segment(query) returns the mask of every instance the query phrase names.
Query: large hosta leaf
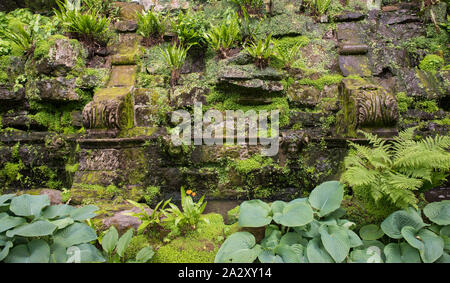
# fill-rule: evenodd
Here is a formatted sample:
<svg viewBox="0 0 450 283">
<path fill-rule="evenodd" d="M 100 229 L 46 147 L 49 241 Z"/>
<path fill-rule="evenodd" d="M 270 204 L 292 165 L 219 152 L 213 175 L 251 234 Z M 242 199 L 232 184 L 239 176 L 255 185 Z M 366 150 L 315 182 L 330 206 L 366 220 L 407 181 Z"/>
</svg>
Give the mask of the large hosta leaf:
<svg viewBox="0 0 450 283">
<path fill-rule="evenodd" d="M 8 216 L 6 213 L 1 216 L 0 217 L 0 233 L 1 233 L 15 227 L 20 225 L 26 222 L 25 218 L 19 217 Z"/>
<path fill-rule="evenodd" d="M 24 224 L 6 232 L 6 236 L 11 237 L 17 236 L 30 237 L 37 237 L 51 235 L 57 229 L 56 225 L 44 220 L 38 220 L 40 221 L 33 222 L 29 224 Z"/>
<path fill-rule="evenodd" d="M 281 238 L 281 231 L 272 229 L 268 235 L 266 230 L 266 236 L 261 242 L 261 246 L 265 249 L 273 249 L 278 245 Z"/>
<path fill-rule="evenodd" d="M 249 200 L 251 201 L 246 201 L 242 203 L 240 207 L 239 222 L 239 227 L 262 227 L 268 225 L 272 221 L 272 217 L 270 215 L 271 209 L 269 205 L 264 202 L 260 200 Z"/>
<path fill-rule="evenodd" d="M 71 246 L 89 242 L 98 239 L 95 230 L 83 223 L 77 222 L 65 228 L 56 232 L 54 236 L 54 242 L 63 246 L 67 248 Z"/>
<path fill-rule="evenodd" d="M 362 241 L 356 233 L 351 230 L 347 230 L 348 237 L 349 239 L 349 243 L 351 248 L 359 247 L 363 245 L 363 243 Z"/>
<path fill-rule="evenodd" d="M 295 232 L 288 232 L 282 236 L 279 242 L 280 245 L 284 245 L 291 246 L 295 244 L 307 244 L 300 234 Z"/>
<path fill-rule="evenodd" d="M 262 263 L 284 263 L 284 262 L 281 256 L 274 254 L 275 253 L 271 250 L 262 250 L 258 256 L 258 260 Z"/>
<path fill-rule="evenodd" d="M 306 250 L 306 255 L 308 262 L 313 263 L 334 263 L 333 259 L 328 253 L 323 246 L 321 241 L 319 238 L 315 238 L 311 240 L 308 243 Z"/>
<path fill-rule="evenodd" d="M 18 245 L 11 249 L 8 255 L 5 259 L 5 263 L 48 263 L 50 258 L 50 248 L 48 244 L 43 240 L 39 239 L 35 239 L 27 244 Z"/>
<path fill-rule="evenodd" d="M 349 258 L 351 263 L 381 263 L 383 262 L 380 248 L 376 246 L 372 246 L 362 249 L 356 249 L 351 252 Z"/>
<path fill-rule="evenodd" d="M 381 230 L 379 226 L 375 224 L 371 224 L 361 227 L 361 228 L 359 232 L 360 235 L 363 240 L 376 240 L 382 237 L 384 234 L 383 230 Z"/>
<path fill-rule="evenodd" d="M 82 244 L 72 247 L 74 248 L 75 254 L 79 251 L 80 255 L 80 263 L 96 263 L 105 262 L 105 259 L 102 254 L 96 247 L 91 244 L 84 243 L 86 244 Z M 67 250 L 70 252 L 69 250 L 70 248 Z"/>
<path fill-rule="evenodd" d="M 450 263 L 450 255 L 448 253 L 444 252 L 442 256 L 435 262 L 437 263 Z"/>
<path fill-rule="evenodd" d="M 347 256 L 350 250 L 350 243 L 348 234 L 345 228 L 343 228 L 336 226 L 330 226 L 324 225 L 320 227 L 319 231 L 323 245 L 328 253 L 329 253 L 335 262 L 339 263 L 343 261 Z"/>
<path fill-rule="evenodd" d="M 45 208 L 42 212 L 42 216 L 48 219 L 60 218 L 61 217 L 66 217 L 70 215 L 71 211 L 77 209 L 74 207 L 69 205 L 63 204 L 59 205 L 53 205 Z"/>
<path fill-rule="evenodd" d="M 25 194 L 17 197 L 14 197 L 11 201 L 10 207 L 10 211 L 19 216 L 31 216 L 36 217 L 41 214 L 42 209 L 50 205 L 50 201 L 48 195 L 29 195 Z"/>
<path fill-rule="evenodd" d="M 424 244 L 424 248 L 419 251 L 422 259 L 424 263 L 431 263 L 435 261 L 442 256 L 444 247 L 444 243 L 443 239 L 427 229 L 422 229 L 417 233 L 417 237 L 418 237 L 422 240 Z"/>
<path fill-rule="evenodd" d="M 309 197 L 309 202 L 313 208 L 319 210 L 319 215 L 322 217 L 326 215 L 331 213 L 339 208 L 341 204 L 343 197 L 343 185 L 336 181 L 328 181 L 330 182 L 325 182 L 320 185 L 314 189 L 311 193 Z"/>
<path fill-rule="evenodd" d="M 416 234 L 417 231 L 412 227 L 410 226 L 406 226 L 402 228 L 401 233 L 404 239 L 413 247 L 418 250 L 423 250 L 424 248 L 424 244 Z"/>
<path fill-rule="evenodd" d="M 294 227 L 303 226 L 309 223 L 313 220 L 313 211 L 309 204 L 305 202 L 290 202 L 283 207 L 281 211 L 277 210 L 276 213 L 272 206 L 273 214 L 273 218 L 275 222 L 284 226 L 289 227 Z"/>
<path fill-rule="evenodd" d="M 391 243 L 385 246 L 384 251 L 386 258 L 386 263 L 421 263 L 420 256 L 418 250 L 412 247 L 407 243 Z"/>
<path fill-rule="evenodd" d="M 17 195 L 13 194 L 3 194 L 5 195 L 0 195 L 0 206 L 5 204 L 14 197 Z"/>
<path fill-rule="evenodd" d="M 284 245 L 280 245 L 275 249 L 275 253 L 281 256 L 281 257 L 285 263 L 304 263 L 303 248 L 301 245 L 290 246 Z"/>
<path fill-rule="evenodd" d="M 430 220 L 439 225 L 450 225 L 450 200 L 443 200 L 445 201 L 431 203 L 426 206 L 423 211 L 424 213 Z"/>
<path fill-rule="evenodd" d="M 256 243 L 254 236 L 248 232 L 237 232 L 228 237 L 223 244 L 216 255 L 215 259 L 215 263 L 251 263 L 255 261 L 261 251 L 261 247 L 259 245 L 255 245 Z"/>
<path fill-rule="evenodd" d="M 56 225 L 58 229 L 62 229 L 74 223 L 74 220 L 70 217 L 65 217 L 67 218 L 57 219 L 59 220 L 49 221 L 53 224 Z"/>
<path fill-rule="evenodd" d="M 92 205 L 88 205 L 83 207 L 77 208 L 75 209 L 70 212 L 70 217 L 74 219 L 76 221 L 82 221 L 96 216 L 96 213 L 93 212 L 100 210 L 99 209 L 97 206 Z"/>
<path fill-rule="evenodd" d="M 0 263 L 9 253 L 10 248 L 14 247 L 13 246 L 13 243 L 11 241 L 7 241 L 9 242 L 6 242 L 2 250 L 0 250 Z"/>
<path fill-rule="evenodd" d="M 381 224 L 381 228 L 385 234 L 392 238 L 397 239 L 401 239 L 402 237 L 401 231 L 403 227 L 407 226 L 411 226 L 417 231 L 426 226 L 418 212 L 412 208 L 406 210 L 397 211 L 388 216 Z"/>
</svg>

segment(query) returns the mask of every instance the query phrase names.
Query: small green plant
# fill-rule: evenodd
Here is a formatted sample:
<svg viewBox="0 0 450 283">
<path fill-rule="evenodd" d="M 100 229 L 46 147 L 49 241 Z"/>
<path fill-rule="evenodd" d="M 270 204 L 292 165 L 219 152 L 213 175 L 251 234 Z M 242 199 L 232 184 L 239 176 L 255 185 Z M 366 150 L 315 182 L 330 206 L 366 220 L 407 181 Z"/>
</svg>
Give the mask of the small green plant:
<svg viewBox="0 0 450 283">
<path fill-rule="evenodd" d="M 179 79 L 180 75 L 180 71 L 186 59 L 187 53 L 190 47 L 190 46 L 186 47 L 186 48 L 181 45 L 176 45 L 174 44 L 164 49 L 159 48 L 164 60 L 170 69 L 171 71 L 171 75 L 170 84 L 173 88 L 177 83 Z"/>
<path fill-rule="evenodd" d="M 32 54 L 34 50 L 37 36 L 36 35 L 39 31 L 39 25 L 40 15 L 28 25 L 25 24 L 19 21 L 16 21 L 12 24 L 5 30 L 0 30 L 0 37 L 4 38 L 14 44 L 22 51 L 28 56 Z"/>
<path fill-rule="evenodd" d="M 101 262 L 105 261 L 100 251 L 89 242 L 97 240 L 97 235 L 95 230 L 84 222 L 97 215 L 93 213 L 99 208 L 92 205 L 77 208 L 67 205 L 50 205 L 50 201 L 47 195 L 30 195 L 26 194 L 19 196 L 12 194 L 0 195 L 0 206 L 3 210 L 0 214 L 0 260 L 9 263 L 55 263 L 78 262 Z"/>
<path fill-rule="evenodd" d="M 295 44 L 295 45 L 288 49 L 280 48 L 279 45 L 276 45 L 276 49 L 275 53 L 277 58 L 283 63 L 284 67 L 284 68 L 289 69 L 295 61 L 296 61 L 301 58 L 301 55 L 300 50 L 302 46 L 302 44 L 300 43 Z"/>
<path fill-rule="evenodd" d="M 199 221 L 202 220 L 208 223 L 208 220 L 202 216 L 202 214 L 206 206 L 207 202 L 204 201 L 205 195 L 200 198 L 198 202 L 194 202 L 191 195 L 194 197 L 196 193 L 189 190 L 185 192 L 184 188 L 181 188 L 181 200 L 182 212 L 174 203 L 169 203 L 170 208 L 166 209 L 164 213 L 166 217 L 164 221 L 170 224 L 172 227 L 179 228 L 183 231 L 188 230 L 195 230 Z"/>
<path fill-rule="evenodd" d="M 144 38 L 143 44 L 146 46 L 151 46 L 158 43 L 162 42 L 166 27 L 166 24 L 168 17 L 159 12 L 155 12 L 153 9 L 147 12 L 142 10 L 142 13 L 137 13 L 137 20 L 138 26 L 137 33 Z"/>
<path fill-rule="evenodd" d="M 254 40 L 249 46 L 244 46 L 244 51 L 250 55 L 255 60 L 255 64 L 258 68 L 262 69 L 268 66 L 271 58 L 275 53 L 274 50 L 274 44 L 272 40 L 272 33 L 263 41 L 262 39 L 256 40 L 256 37 Z"/>
<path fill-rule="evenodd" d="M 416 194 L 430 189 L 439 185 L 446 180 L 450 167 L 450 154 L 447 150 L 450 146 L 450 136 L 438 136 L 417 141 L 413 140 L 414 128 L 410 128 L 398 134 L 392 143 L 388 143 L 384 140 L 371 134 L 362 132 L 368 140 L 372 148 L 350 142 L 351 150 L 348 156 L 344 159 L 345 171 L 341 177 L 341 181 L 349 185 L 356 196 L 362 200 L 367 210 L 378 217 L 384 217 L 388 214 L 398 209 L 405 209 L 411 206 L 417 208 L 418 199 Z"/>
<path fill-rule="evenodd" d="M 228 57 L 228 53 L 230 49 L 236 46 L 241 39 L 239 25 L 239 21 L 236 14 L 236 17 L 229 19 L 224 20 L 219 26 L 213 26 L 206 34 L 205 32 L 205 37 L 209 45 L 217 52 L 218 56 L 222 59 Z"/>
<path fill-rule="evenodd" d="M 124 262 L 125 253 L 133 237 L 134 231 L 132 228 L 130 229 L 119 238 L 118 230 L 112 225 L 105 233 L 100 240 L 101 245 L 106 255 L 107 260 L 106 261 L 110 263 L 117 263 Z M 146 263 L 153 257 L 154 253 L 153 248 L 150 246 L 141 249 L 137 254 L 135 260 L 130 260 L 126 262 L 133 263 Z"/>
<path fill-rule="evenodd" d="M 97 47 L 100 46 L 105 46 L 109 40 L 109 27 L 111 19 L 96 14 L 96 11 L 89 11 L 82 13 L 79 8 L 68 6 L 67 1 L 65 4 L 57 0 L 59 10 L 54 9 L 56 16 L 61 22 L 66 32 L 69 33 L 81 41 L 87 48 L 89 52 L 89 57 L 93 56 Z"/>
<path fill-rule="evenodd" d="M 180 44 L 186 46 L 198 45 L 203 48 L 206 44 L 206 41 L 204 37 L 204 33 L 208 30 L 209 26 L 209 22 L 205 18 L 202 12 L 194 12 L 191 10 L 189 10 L 185 12 L 180 12 L 175 20 L 171 22 L 172 31 L 177 35 L 177 39 Z"/>
<path fill-rule="evenodd" d="M 394 212 L 383 221 L 380 226 L 373 224 L 366 225 L 360 228 L 359 233 L 363 241 L 372 243 L 372 254 L 360 252 L 354 252 L 361 262 L 367 261 L 370 258 L 374 259 L 373 252 L 376 252 L 377 263 L 383 260 L 387 263 L 431 263 L 435 262 L 442 263 L 450 263 L 450 248 L 448 244 L 450 233 L 450 217 L 448 213 L 450 210 L 450 201 L 444 200 L 445 201 L 431 203 L 424 207 L 423 212 L 426 217 L 431 221 L 431 225 L 424 222 L 420 211 L 411 207 L 405 210 L 401 210 Z M 385 234 L 388 238 L 388 244 L 384 245 L 380 240 Z"/>
<path fill-rule="evenodd" d="M 164 210 L 166 206 L 170 203 L 170 199 L 166 201 L 165 202 L 161 201 L 157 204 L 150 215 L 147 213 L 146 208 L 143 204 L 138 203 L 131 200 L 127 200 L 128 202 L 132 204 L 140 210 L 139 214 L 133 212 L 127 214 L 129 215 L 138 218 L 141 222 L 141 223 L 137 230 L 139 234 L 140 233 L 143 232 L 149 225 L 158 224 L 161 222 L 161 219 L 164 214 L 165 210 Z"/>
<path fill-rule="evenodd" d="M 330 5 L 333 0 L 306 0 L 305 3 L 306 6 L 310 7 L 317 16 L 322 16 L 327 11 L 330 6 Z"/>
<path fill-rule="evenodd" d="M 250 13 L 251 14 L 255 14 L 259 15 L 262 14 L 262 11 L 264 7 L 264 0 L 232 0 L 234 4 L 238 6 L 239 10 L 239 13 L 242 15 L 244 9 Z"/>
<path fill-rule="evenodd" d="M 444 66 L 444 59 L 440 56 L 432 54 L 428 54 L 430 55 L 426 55 L 424 59 L 419 63 L 419 67 L 421 70 L 428 71 L 434 73 Z"/>
<path fill-rule="evenodd" d="M 114 21 L 118 19 L 120 11 L 120 7 L 115 7 L 113 6 L 111 1 L 109 0 L 83 0 L 83 4 L 86 10 L 90 11 L 97 15 L 101 15 Z"/>
</svg>

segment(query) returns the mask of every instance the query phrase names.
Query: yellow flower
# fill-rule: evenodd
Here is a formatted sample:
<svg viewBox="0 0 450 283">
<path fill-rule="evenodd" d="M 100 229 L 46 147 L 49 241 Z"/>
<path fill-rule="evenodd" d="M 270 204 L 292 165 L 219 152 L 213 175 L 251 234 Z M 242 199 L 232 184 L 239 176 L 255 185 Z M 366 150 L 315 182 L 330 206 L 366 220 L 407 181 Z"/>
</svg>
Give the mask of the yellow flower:
<svg viewBox="0 0 450 283">
<path fill-rule="evenodd" d="M 187 189 L 186 194 L 188 194 L 188 195 L 192 193 L 192 190 L 188 190 Z"/>
<path fill-rule="evenodd" d="M 192 196 L 195 197 L 196 193 L 194 192 L 193 191 Z"/>
</svg>

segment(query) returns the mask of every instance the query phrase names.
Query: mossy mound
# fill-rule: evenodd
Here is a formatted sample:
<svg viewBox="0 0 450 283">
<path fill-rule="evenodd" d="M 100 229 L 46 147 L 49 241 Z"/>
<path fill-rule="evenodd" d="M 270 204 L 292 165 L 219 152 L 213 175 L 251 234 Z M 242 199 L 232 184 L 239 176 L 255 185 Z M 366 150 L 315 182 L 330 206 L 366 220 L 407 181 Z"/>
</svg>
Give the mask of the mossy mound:
<svg viewBox="0 0 450 283">
<path fill-rule="evenodd" d="M 225 225 L 222 216 L 219 214 L 207 214 L 205 216 L 209 223 L 201 222 L 196 230 L 187 234 L 183 237 L 179 237 L 173 240 L 169 243 L 158 248 L 153 259 L 153 262 L 166 263 L 213 263 L 215 256 L 220 247 L 220 244 L 224 241 L 227 236 L 237 231 L 237 225 Z"/>
</svg>

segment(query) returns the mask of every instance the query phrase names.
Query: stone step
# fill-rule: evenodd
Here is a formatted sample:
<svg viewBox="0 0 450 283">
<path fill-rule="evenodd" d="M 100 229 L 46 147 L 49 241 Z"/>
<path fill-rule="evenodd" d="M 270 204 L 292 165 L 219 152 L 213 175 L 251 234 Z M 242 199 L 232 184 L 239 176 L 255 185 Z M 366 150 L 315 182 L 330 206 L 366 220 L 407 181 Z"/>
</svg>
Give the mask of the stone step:
<svg viewBox="0 0 450 283">
<path fill-rule="evenodd" d="M 118 66 L 113 66 L 111 71 L 110 80 L 108 83 L 107 87 L 130 87 L 134 85 L 136 77 L 137 66 L 135 65 L 116 65 Z"/>
</svg>

